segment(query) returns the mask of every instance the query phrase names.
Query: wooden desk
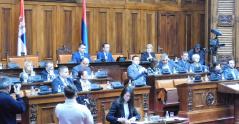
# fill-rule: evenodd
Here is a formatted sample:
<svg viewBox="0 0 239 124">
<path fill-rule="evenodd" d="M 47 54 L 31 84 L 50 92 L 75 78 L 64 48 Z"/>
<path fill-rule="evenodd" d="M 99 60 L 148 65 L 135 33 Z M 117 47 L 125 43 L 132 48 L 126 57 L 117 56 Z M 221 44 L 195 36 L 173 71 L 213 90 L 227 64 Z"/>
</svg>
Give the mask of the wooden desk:
<svg viewBox="0 0 239 124">
<path fill-rule="evenodd" d="M 64 94 L 50 94 L 48 95 L 23 97 L 27 109 L 26 110 L 22 115 L 22 124 L 29 124 L 32 122 L 36 122 L 39 124 L 51 123 L 55 123 L 56 122 L 55 111 L 55 106 L 59 103 L 64 103 L 65 99 Z M 101 109 L 101 105 L 104 103 L 105 107 L 110 107 L 110 104 L 119 97 L 120 93 L 121 93 L 122 89 L 113 89 L 111 90 L 103 90 L 97 91 L 83 92 L 79 92 L 76 94 L 83 95 L 84 95 L 88 93 L 90 94 L 91 105 L 92 103 L 91 111 L 93 114 L 93 116 L 97 122 L 101 122 L 101 113 L 102 113 Z M 145 86 L 147 87 L 142 87 L 134 88 L 135 100 L 135 107 L 139 107 L 146 112 L 148 111 L 148 97 L 150 86 Z M 143 115 L 141 113 L 141 118 L 143 117 L 144 113 L 143 114 Z"/>
<path fill-rule="evenodd" d="M 206 74 L 210 74 L 208 73 L 185 73 L 183 74 L 176 74 L 160 75 L 156 75 L 146 76 L 146 81 L 147 85 L 151 86 L 150 91 L 150 96 L 149 98 L 150 102 L 149 109 L 153 111 L 158 112 L 156 113 L 162 116 L 164 115 L 164 111 L 163 109 L 164 105 L 162 101 L 158 101 L 155 95 L 155 88 L 156 90 L 155 85 L 156 81 L 159 80 L 175 79 L 186 78 L 189 76 L 187 75 L 193 76 L 197 74 L 199 74 L 204 77 L 205 75 Z"/>
<path fill-rule="evenodd" d="M 177 86 L 178 94 L 180 102 L 180 107 L 178 116 L 189 118 L 190 122 L 195 123 L 211 122 L 212 123 L 229 123 L 225 121 L 227 121 L 234 117 L 233 116 L 234 109 L 233 104 L 234 100 L 233 95 L 221 93 L 218 92 L 218 83 L 225 82 L 238 82 L 238 80 L 235 80 L 231 81 L 216 81 L 208 82 L 196 83 L 192 83 L 182 84 Z"/>
</svg>

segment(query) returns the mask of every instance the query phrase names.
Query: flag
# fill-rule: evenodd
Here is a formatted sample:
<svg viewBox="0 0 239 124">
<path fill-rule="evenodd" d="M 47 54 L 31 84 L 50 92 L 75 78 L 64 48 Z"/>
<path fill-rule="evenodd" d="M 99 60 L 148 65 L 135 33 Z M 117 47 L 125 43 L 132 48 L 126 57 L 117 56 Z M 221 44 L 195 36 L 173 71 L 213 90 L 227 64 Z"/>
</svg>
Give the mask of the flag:
<svg viewBox="0 0 239 124">
<path fill-rule="evenodd" d="M 20 6 L 20 10 L 19 25 L 18 40 L 18 46 L 17 55 L 20 56 L 21 56 L 21 52 L 22 52 L 26 53 L 24 54 L 27 55 L 26 40 L 26 32 L 25 23 L 24 8 L 24 2 L 25 1 L 21 0 Z"/>
<path fill-rule="evenodd" d="M 82 23 L 81 32 L 81 36 L 82 44 L 83 42 L 86 46 L 86 53 L 88 53 L 88 41 L 87 26 L 86 11 L 86 7 L 85 0 L 83 0 L 83 4 L 82 15 Z"/>
</svg>

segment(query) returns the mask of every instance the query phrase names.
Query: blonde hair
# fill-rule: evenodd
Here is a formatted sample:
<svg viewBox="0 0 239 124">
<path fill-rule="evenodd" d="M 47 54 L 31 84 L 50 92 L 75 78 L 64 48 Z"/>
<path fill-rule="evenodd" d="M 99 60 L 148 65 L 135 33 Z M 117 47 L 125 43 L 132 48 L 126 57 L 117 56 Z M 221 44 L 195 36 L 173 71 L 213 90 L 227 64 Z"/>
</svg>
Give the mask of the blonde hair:
<svg viewBox="0 0 239 124">
<path fill-rule="evenodd" d="M 146 48 L 147 50 L 147 47 L 150 47 L 152 50 L 153 53 L 153 48 L 152 44 L 147 44 Z"/>
<path fill-rule="evenodd" d="M 27 73 L 26 69 L 29 65 L 30 63 L 32 67 L 32 69 L 30 72 L 30 75 L 33 76 L 35 76 L 35 72 L 33 70 L 33 63 L 30 61 L 25 61 L 24 65 L 23 66 L 23 71 L 20 75 L 22 74 L 26 77 L 28 77 L 28 73 Z"/>
</svg>

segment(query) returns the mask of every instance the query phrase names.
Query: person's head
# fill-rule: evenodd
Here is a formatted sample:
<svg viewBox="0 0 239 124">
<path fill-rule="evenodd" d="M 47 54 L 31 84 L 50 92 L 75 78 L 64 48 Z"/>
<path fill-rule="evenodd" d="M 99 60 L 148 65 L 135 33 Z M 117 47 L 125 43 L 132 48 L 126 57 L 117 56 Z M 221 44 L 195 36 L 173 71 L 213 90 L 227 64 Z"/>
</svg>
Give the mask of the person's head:
<svg viewBox="0 0 239 124">
<path fill-rule="evenodd" d="M 58 68 L 59 74 L 60 77 L 64 79 L 65 79 L 69 77 L 69 72 L 68 67 L 64 66 L 62 66 Z"/>
<path fill-rule="evenodd" d="M 195 63 L 199 63 L 200 57 L 198 54 L 194 54 L 192 57 L 192 59 L 194 62 Z"/>
<path fill-rule="evenodd" d="M 168 55 L 165 53 L 161 55 L 161 61 L 163 65 L 167 65 L 168 63 Z"/>
<path fill-rule="evenodd" d="M 65 86 L 64 89 L 64 94 L 67 99 L 75 99 L 76 97 L 76 92 L 77 90 L 75 86 L 71 84 L 69 84 Z"/>
<path fill-rule="evenodd" d="M 139 65 L 140 61 L 138 56 L 133 56 L 132 59 L 132 63 L 136 65 Z"/>
<path fill-rule="evenodd" d="M 102 46 L 103 50 L 105 53 L 109 53 L 110 49 L 110 45 L 108 43 L 104 43 Z"/>
<path fill-rule="evenodd" d="M 148 53 L 149 53 L 153 52 L 153 48 L 152 44 L 147 44 L 146 51 Z"/>
<path fill-rule="evenodd" d="M 45 67 L 46 71 L 49 71 L 47 72 L 54 70 L 53 62 L 49 61 L 46 61 L 45 63 Z"/>
<path fill-rule="evenodd" d="M 84 69 L 85 70 L 81 70 L 78 72 L 78 76 L 80 79 L 87 80 L 88 80 L 88 76 L 89 76 L 87 71 Z"/>
<path fill-rule="evenodd" d="M 196 44 L 195 48 L 194 46 L 195 53 L 198 53 L 200 51 L 201 47 L 201 45 L 200 44 Z"/>
<path fill-rule="evenodd" d="M 182 52 L 181 57 L 183 61 L 187 61 L 188 59 L 188 53 L 189 52 L 186 51 Z"/>
<path fill-rule="evenodd" d="M 23 73 L 29 73 L 33 72 L 33 65 L 31 61 L 26 61 L 23 66 Z"/>
<path fill-rule="evenodd" d="M 222 63 L 218 62 L 214 62 L 213 64 L 213 68 L 218 71 L 221 70 L 221 66 L 219 65 Z"/>
<path fill-rule="evenodd" d="M 86 51 L 86 45 L 82 43 L 80 44 L 79 45 L 78 51 L 79 49 L 80 53 L 85 53 Z"/>
<path fill-rule="evenodd" d="M 0 91 L 5 91 L 9 93 L 11 89 L 11 83 L 12 83 L 10 78 L 8 77 L 0 77 Z"/>
<path fill-rule="evenodd" d="M 228 66 L 232 69 L 235 67 L 235 63 L 233 59 L 229 59 L 227 62 Z"/>
<path fill-rule="evenodd" d="M 80 65 L 81 65 L 83 69 L 87 69 L 88 68 L 90 64 L 89 63 L 89 59 L 85 57 L 83 57 L 80 61 Z"/>
<path fill-rule="evenodd" d="M 159 63 L 159 59 L 155 58 L 153 58 L 150 64 L 151 69 L 152 68 L 154 68 L 158 67 Z"/>
<path fill-rule="evenodd" d="M 118 99 L 120 104 L 127 103 L 128 103 L 129 106 L 131 111 L 130 111 L 132 114 L 134 107 L 134 92 L 132 88 L 133 87 L 125 87 L 122 91 L 120 97 L 119 95 L 119 99 Z"/>
</svg>

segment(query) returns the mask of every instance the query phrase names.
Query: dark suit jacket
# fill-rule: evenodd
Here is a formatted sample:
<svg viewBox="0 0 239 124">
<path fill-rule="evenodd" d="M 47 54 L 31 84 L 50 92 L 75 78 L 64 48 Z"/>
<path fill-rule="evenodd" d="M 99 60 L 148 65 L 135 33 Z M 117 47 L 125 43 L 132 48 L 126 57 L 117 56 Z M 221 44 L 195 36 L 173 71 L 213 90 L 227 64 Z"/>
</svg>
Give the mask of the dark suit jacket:
<svg viewBox="0 0 239 124">
<path fill-rule="evenodd" d="M 150 55 L 146 52 L 142 52 L 141 55 L 141 61 L 147 61 L 147 59 L 149 56 Z M 151 53 L 150 53 L 153 58 L 156 58 L 155 53 L 153 52 Z"/>
<path fill-rule="evenodd" d="M 180 59 L 180 62 L 179 60 L 177 64 L 181 67 L 184 68 L 189 72 L 190 70 L 190 63 L 186 61 L 186 67 L 185 64 L 182 59 L 181 61 Z"/>
<path fill-rule="evenodd" d="M 117 100 L 115 100 L 112 105 L 111 108 L 108 113 L 106 117 L 106 120 L 110 122 L 112 124 L 120 124 L 120 122 L 116 121 L 119 119 L 117 118 L 125 117 L 124 108 L 124 106 L 119 104 L 118 104 Z M 136 117 L 136 120 L 140 120 L 140 116 L 136 109 L 134 107 L 133 114 L 130 113 L 129 115 L 129 119 L 133 117 Z"/>
<path fill-rule="evenodd" d="M 64 90 L 63 86 L 64 88 L 64 83 L 62 81 L 59 76 L 55 78 L 52 83 L 52 91 L 53 93 L 57 93 L 58 91 L 58 86 L 60 85 L 62 93 Z M 73 84 L 74 85 L 73 79 L 69 78 L 67 78 L 67 82 L 70 84 Z"/>
<path fill-rule="evenodd" d="M 232 72 L 230 67 L 229 67 L 224 71 L 225 79 L 227 79 L 228 74 L 232 74 Z M 233 79 L 238 79 L 238 77 L 239 73 L 237 69 L 233 69 L 234 73 L 236 77 Z"/>
<path fill-rule="evenodd" d="M 18 114 L 23 113 L 26 109 L 26 107 L 24 103 L 22 98 L 18 95 L 16 95 L 16 100 L 11 97 L 10 94 L 0 91 L 0 124 L 17 124 L 16 118 L 16 114 Z"/>
<path fill-rule="evenodd" d="M 49 73 L 45 70 L 47 69 L 43 70 L 40 74 L 43 80 L 46 81 Z M 58 70 L 54 70 L 54 73 L 56 77 L 59 76 Z"/>
<path fill-rule="evenodd" d="M 76 63 L 80 63 L 81 57 L 80 53 L 79 52 L 78 50 L 77 52 L 75 52 L 72 56 L 72 61 L 74 61 Z M 88 53 L 84 53 L 84 57 L 88 58 L 90 62 L 93 62 Z"/>
<path fill-rule="evenodd" d="M 168 60 L 168 65 L 172 74 L 174 71 L 174 66 L 176 70 L 177 68 L 181 67 L 176 64 L 175 63 L 173 60 Z M 161 69 L 165 66 L 163 64 L 160 60 L 158 68 L 159 67 Z"/>
<path fill-rule="evenodd" d="M 100 51 L 102 52 L 98 52 L 97 55 L 97 59 L 105 59 L 104 51 Z M 107 62 L 115 62 L 114 58 L 113 58 L 111 53 L 108 53 L 108 57 Z"/>
</svg>

